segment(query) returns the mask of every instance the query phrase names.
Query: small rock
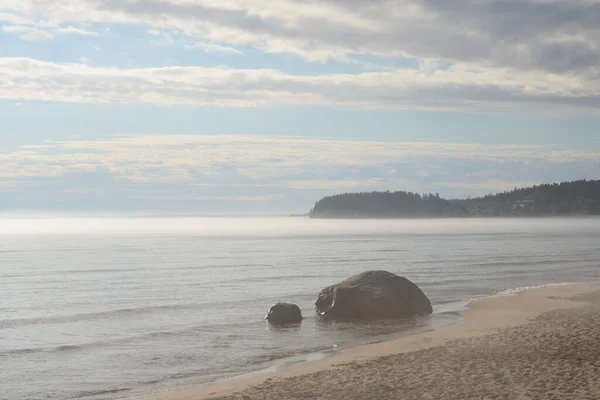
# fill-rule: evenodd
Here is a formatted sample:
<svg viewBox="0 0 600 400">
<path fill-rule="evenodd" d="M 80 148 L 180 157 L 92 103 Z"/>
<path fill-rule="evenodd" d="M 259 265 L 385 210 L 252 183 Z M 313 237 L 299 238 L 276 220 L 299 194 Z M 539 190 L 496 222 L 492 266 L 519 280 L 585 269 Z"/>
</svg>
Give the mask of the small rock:
<svg viewBox="0 0 600 400">
<path fill-rule="evenodd" d="M 297 323 L 301 322 L 303 318 L 300 308 L 295 304 L 278 302 L 271 307 L 265 318 L 267 320 L 271 323 L 276 324 L 282 324 Z"/>
</svg>

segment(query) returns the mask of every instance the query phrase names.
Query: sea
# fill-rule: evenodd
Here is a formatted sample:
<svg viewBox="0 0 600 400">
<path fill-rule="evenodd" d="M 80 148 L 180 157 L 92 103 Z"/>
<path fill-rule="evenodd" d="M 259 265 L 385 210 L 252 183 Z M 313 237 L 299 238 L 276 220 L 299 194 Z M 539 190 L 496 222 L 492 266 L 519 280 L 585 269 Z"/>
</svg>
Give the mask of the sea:
<svg viewBox="0 0 600 400">
<path fill-rule="evenodd" d="M 92 400 L 141 399 L 149 395 L 210 384 L 216 381 L 281 369 L 294 364 L 325 357 L 350 347 L 463 323 L 456 311 L 466 308 L 471 299 L 515 293 L 521 288 L 600 279 L 600 218 L 354 220 L 323 220 L 282 216 L 223 217 L 164 216 L 152 217 L 40 217 L 0 216 L 0 399 Z M 394 321 L 364 323 L 324 322 L 315 316 L 314 302 L 321 289 L 365 270 L 382 269 L 406 277 L 419 285 L 435 306 L 433 316 Z M 267 310 L 277 300 L 297 303 L 306 317 L 300 325 L 276 328 L 263 321 Z"/>
</svg>

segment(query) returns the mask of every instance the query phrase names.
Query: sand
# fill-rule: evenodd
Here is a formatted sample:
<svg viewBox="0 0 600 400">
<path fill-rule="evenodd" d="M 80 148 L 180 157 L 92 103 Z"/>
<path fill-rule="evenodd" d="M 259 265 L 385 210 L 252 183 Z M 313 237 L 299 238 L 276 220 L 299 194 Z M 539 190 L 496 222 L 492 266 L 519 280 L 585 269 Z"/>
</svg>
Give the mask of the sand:
<svg viewBox="0 0 600 400">
<path fill-rule="evenodd" d="M 527 290 L 515 296 L 487 298 L 473 302 L 468 310 L 460 313 L 466 319 L 464 324 L 381 343 L 353 348 L 326 359 L 302 364 L 272 374 L 228 381 L 210 386 L 156 396 L 152 400 L 163 400 L 314 399 L 458 399 L 600 399 L 600 283 L 596 283 L 556 286 Z"/>
</svg>

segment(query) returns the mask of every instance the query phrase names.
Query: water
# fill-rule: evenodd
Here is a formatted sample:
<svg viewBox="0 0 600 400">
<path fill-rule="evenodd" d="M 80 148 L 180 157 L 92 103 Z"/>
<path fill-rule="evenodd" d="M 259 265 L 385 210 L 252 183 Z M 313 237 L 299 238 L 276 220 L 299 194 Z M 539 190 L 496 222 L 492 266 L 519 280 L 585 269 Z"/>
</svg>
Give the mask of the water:
<svg viewBox="0 0 600 400">
<path fill-rule="evenodd" d="M 454 309 L 452 303 L 517 287 L 551 283 L 581 281 L 599 279 L 600 219 L 509 219 L 332 221 L 282 217 L 212 218 L 4 218 L 0 219 L 0 399 L 99 399 L 132 398 L 156 391 L 186 387 L 272 365 L 272 361 L 291 356 L 275 365 L 322 356 L 344 347 L 457 323 L 458 316 L 442 312 Z M 424 290 L 439 311 L 431 317 L 367 325 L 318 322 L 311 307 L 321 288 L 368 269 L 385 269 L 410 278 Z M 281 329 L 269 327 L 262 319 L 271 304 L 282 299 L 300 304 L 306 319 L 300 326 Z"/>
</svg>

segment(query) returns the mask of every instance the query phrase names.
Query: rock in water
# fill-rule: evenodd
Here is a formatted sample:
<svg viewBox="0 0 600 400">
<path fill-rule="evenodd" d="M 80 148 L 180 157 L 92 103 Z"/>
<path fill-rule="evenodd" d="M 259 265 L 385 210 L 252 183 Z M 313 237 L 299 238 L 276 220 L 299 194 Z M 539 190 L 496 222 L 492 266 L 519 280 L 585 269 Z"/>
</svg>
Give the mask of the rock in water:
<svg viewBox="0 0 600 400">
<path fill-rule="evenodd" d="M 352 319 L 388 319 L 432 314 L 432 307 L 430 301 L 417 285 L 407 279 L 386 271 L 377 270 L 364 272 L 335 285 L 330 286 L 322 290 L 315 304 L 316 314 L 329 318 Z"/>
<path fill-rule="evenodd" d="M 286 303 L 278 302 L 271 307 L 265 318 L 267 320 L 271 323 L 278 324 L 297 323 L 301 322 L 303 318 L 301 312 L 300 308 L 295 304 Z"/>
</svg>

